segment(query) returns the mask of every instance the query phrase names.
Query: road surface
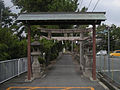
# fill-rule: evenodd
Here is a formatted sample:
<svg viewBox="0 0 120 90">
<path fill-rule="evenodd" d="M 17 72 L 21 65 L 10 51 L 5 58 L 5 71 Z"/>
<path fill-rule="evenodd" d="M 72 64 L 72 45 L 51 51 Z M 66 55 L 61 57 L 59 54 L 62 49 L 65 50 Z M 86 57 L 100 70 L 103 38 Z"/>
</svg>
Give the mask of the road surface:
<svg viewBox="0 0 120 90">
<path fill-rule="evenodd" d="M 90 81 L 90 79 L 83 76 L 80 72 L 78 64 L 74 61 L 72 60 L 72 56 L 70 55 L 63 55 L 60 60 L 58 60 L 56 64 L 48 71 L 47 76 L 41 79 L 37 79 L 30 83 L 26 83 L 24 82 L 25 76 L 24 74 L 19 77 L 17 77 L 11 80 L 6 82 L 7 83 L 3 83 L 0 87 L 0 90 L 6 90 L 4 89 L 11 90 L 106 90 L 97 82 L 99 81 Z"/>
</svg>

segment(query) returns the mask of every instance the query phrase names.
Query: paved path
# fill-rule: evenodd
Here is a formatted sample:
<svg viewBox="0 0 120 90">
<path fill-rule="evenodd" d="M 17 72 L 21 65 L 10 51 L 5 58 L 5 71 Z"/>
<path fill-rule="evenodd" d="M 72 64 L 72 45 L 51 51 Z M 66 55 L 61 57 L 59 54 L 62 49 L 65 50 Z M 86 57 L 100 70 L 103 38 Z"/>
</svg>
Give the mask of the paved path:
<svg viewBox="0 0 120 90">
<path fill-rule="evenodd" d="M 24 80 L 24 75 L 19 76 L 21 77 L 16 77 L 16 78 L 9 81 L 5 83 L 0 86 L 0 90 L 4 90 L 9 87 L 19 87 L 17 88 L 12 88 L 8 90 L 95 90 L 93 89 L 98 90 L 106 90 L 96 81 L 91 81 L 87 78 L 82 76 L 80 72 L 79 72 L 77 67 L 78 65 L 72 60 L 72 56 L 70 55 L 63 55 L 61 59 L 50 69 L 46 77 L 45 77 L 41 79 L 37 79 L 30 83 L 25 83 Z"/>
</svg>

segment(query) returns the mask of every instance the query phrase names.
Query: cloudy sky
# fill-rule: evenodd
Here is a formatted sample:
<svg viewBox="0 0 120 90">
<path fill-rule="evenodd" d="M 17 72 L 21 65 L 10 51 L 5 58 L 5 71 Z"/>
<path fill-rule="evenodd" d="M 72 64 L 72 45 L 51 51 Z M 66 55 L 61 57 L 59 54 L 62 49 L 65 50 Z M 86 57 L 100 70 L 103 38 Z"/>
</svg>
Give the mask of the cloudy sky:
<svg viewBox="0 0 120 90">
<path fill-rule="evenodd" d="M 106 12 L 106 16 L 107 20 L 103 23 L 107 23 L 109 25 L 114 24 L 120 27 L 120 0 L 99 0 L 99 1 L 94 11 L 97 12 Z M 84 6 L 88 7 L 89 4 L 91 0 L 79 0 L 79 2 L 81 6 L 78 7 L 81 8 Z M 92 0 L 92 1 L 89 8 L 88 9 L 89 12 L 91 12 L 95 6 L 95 4 L 96 4 L 98 0 Z M 11 0 L 4 0 L 6 6 L 7 6 L 11 7 L 12 5 L 11 1 L 10 3 Z M 14 6 L 13 8 L 11 8 L 13 12 L 19 12 L 19 10 L 16 10 Z"/>
</svg>

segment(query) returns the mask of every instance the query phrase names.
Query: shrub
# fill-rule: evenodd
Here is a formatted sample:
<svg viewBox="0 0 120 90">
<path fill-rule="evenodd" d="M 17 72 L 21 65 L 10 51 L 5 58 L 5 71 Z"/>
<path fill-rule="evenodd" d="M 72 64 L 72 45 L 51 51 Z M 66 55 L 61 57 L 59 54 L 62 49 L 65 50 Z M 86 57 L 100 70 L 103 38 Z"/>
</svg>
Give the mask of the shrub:
<svg viewBox="0 0 120 90">
<path fill-rule="evenodd" d="M 45 59 L 43 57 L 39 56 L 38 59 L 39 63 L 41 64 L 45 64 Z"/>
</svg>

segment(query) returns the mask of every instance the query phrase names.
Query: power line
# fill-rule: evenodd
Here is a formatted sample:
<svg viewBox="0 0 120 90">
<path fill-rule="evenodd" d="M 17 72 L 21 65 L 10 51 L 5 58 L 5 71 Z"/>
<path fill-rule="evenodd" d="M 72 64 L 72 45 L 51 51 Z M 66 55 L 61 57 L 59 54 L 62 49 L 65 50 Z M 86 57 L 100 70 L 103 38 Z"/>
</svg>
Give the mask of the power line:
<svg viewBox="0 0 120 90">
<path fill-rule="evenodd" d="M 94 11 L 100 0 L 98 0 L 93 9 L 92 12 Z"/>
<path fill-rule="evenodd" d="M 79 5 L 77 9 L 79 12 L 80 7 L 79 7 L 81 3 L 81 0 L 78 0 L 78 5 Z"/>
<path fill-rule="evenodd" d="M 83 0 L 81 0 L 80 6 L 79 10 L 82 6 Z"/>
<path fill-rule="evenodd" d="M 88 10 L 91 4 L 92 0 L 90 0 L 89 4 L 88 5 Z"/>
</svg>

